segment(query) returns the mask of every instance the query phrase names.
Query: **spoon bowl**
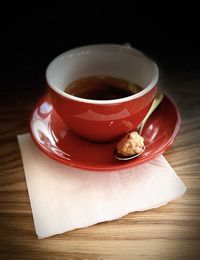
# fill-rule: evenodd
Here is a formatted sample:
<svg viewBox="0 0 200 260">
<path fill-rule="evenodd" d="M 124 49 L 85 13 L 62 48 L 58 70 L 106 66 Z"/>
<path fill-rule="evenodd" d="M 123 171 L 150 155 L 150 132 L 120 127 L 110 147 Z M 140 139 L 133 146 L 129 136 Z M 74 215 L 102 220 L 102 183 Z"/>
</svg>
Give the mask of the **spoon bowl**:
<svg viewBox="0 0 200 260">
<path fill-rule="evenodd" d="M 114 152 L 114 157 L 119 160 L 122 161 L 127 161 L 138 157 L 144 152 L 145 148 L 145 146 L 144 146 L 141 152 L 137 154 L 129 155 L 131 156 L 126 156 L 126 157 L 119 154 L 115 148 Z"/>
</svg>

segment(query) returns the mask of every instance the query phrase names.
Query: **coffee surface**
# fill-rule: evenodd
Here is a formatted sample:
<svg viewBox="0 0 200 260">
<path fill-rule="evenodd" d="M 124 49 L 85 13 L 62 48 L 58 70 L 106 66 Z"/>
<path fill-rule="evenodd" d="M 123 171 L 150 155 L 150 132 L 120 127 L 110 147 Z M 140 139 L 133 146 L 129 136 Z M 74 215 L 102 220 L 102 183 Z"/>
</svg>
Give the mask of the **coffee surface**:
<svg viewBox="0 0 200 260">
<path fill-rule="evenodd" d="M 110 100 L 115 99 L 124 98 L 137 93 L 142 90 L 142 89 L 143 88 L 136 84 L 123 79 L 107 76 L 91 76 L 87 77 L 84 77 L 72 82 L 65 88 L 65 92 L 71 95 L 76 96 L 82 98 L 96 100 Z"/>
</svg>

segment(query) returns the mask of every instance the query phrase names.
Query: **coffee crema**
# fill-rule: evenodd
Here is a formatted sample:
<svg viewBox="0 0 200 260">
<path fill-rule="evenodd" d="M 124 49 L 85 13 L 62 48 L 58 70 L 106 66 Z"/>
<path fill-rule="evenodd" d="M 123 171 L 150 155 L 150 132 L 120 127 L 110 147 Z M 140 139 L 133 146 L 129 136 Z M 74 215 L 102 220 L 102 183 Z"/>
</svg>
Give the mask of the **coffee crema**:
<svg viewBox="0 0 200 260">
<path fill-rule="evenodd" d="M 139 92 L 143 89 L 142 87 L 136 84 L 123 79 L 107 76 L 90 76 L 86 77 L 83 77 L 70 83 L 65 89 L 64 91 L 68 94 L 78 97 L 87 99 L 98 100 L 108 100 L 124 98 L 130 96 Z"/>
</svg>

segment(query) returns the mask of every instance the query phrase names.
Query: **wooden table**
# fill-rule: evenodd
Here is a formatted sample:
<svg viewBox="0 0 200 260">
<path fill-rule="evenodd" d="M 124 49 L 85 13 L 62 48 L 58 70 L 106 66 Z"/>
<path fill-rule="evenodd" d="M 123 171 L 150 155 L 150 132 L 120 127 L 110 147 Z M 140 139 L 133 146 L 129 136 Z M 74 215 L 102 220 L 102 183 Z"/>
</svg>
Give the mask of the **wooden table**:
<svg viewBox="0 0 200 260">
<path fill-rule="evenodd" d="M 165 67 L 161 65 L 160 86 L 175 99 L 180 109 L 182 117 L 182 123 L 180 132 L 172 148 L 166 152 L 165 156 L 176 172 L 189 189 L 184 196 L 160 208 L 138 213 L 131 213 L 118 220 L 99 224 L 86 228 L 70 232 L 43 240 L 38 240 L 35 233 L 30 205 L 22 162 L 17 141 L 16 134 L 28 132 L 28 119 L 34 103 L 43 92 L 43 88 L 35 85 L 15 88 L 10 92 L 5 84 L 1 92 L 0 127 L 0 141 L 1 145 L 0 154 L 0 259 L 101 259 L 197 259 L 200 254 L 200 169 L 199 165 L 200 151 L 200 114 L 200 75 L 198 70 L 170 67 Z"/>
</svg>

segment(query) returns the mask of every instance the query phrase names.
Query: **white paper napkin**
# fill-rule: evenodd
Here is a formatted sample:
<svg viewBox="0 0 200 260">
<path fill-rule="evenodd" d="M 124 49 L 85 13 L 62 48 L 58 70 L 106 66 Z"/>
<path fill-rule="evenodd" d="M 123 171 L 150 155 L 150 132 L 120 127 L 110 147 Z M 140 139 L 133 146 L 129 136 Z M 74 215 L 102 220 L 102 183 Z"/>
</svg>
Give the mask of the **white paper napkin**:
<svg viewBox="0 0 200 260">
<path fill-rule="evenodd" d="M 148 163 L 129 169 L 103 173 L 87 171 L 74 168 L 63 165 L 45 156 L 34 144 L 31 139 L 29 134 L 18 135 L 18 140 L 20 147 L 28 189 L 32 210 L 36 232 L 38 238 L 43 238 L 58 234 L 75 229 L 89 226 L 100 222 L 112 220 L 122 217 L 130 212 L 141 211 L 161 206 L 183 195 L 186 190 L 185 186 L 163 156 L 161 156 Z"/>
</svg>

